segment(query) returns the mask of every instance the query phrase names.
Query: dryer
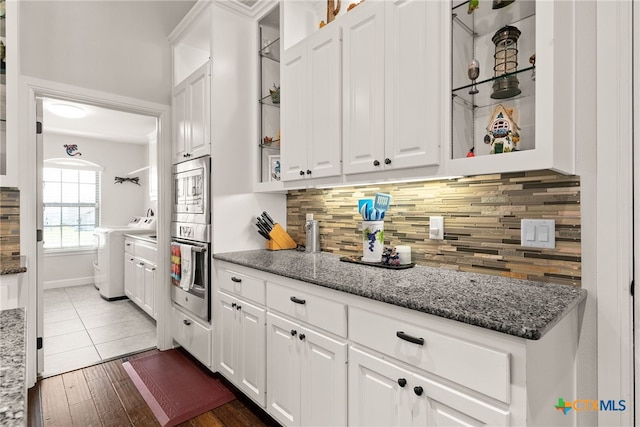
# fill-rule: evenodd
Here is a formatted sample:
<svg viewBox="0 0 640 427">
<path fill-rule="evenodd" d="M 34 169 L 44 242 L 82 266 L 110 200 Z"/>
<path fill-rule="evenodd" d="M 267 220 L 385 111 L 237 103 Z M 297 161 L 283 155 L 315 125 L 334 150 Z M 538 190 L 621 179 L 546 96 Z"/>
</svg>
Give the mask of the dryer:
<svg viewBox="0 0 640 427">
<path fill-rule="evenodd" d="M 94 236 L 96 237 L 97 245 L 96 256 L 93 264 L 94 268 L 94 286 L 99 290 L 101 297 L 109 301 L 126 298 L 124 291 L 124 234 L 154 234 L 156 230 L 156 221 L 155 217 L 135 217 L 125 226 L 101 227 L 94 229 Z"/>
</svg>

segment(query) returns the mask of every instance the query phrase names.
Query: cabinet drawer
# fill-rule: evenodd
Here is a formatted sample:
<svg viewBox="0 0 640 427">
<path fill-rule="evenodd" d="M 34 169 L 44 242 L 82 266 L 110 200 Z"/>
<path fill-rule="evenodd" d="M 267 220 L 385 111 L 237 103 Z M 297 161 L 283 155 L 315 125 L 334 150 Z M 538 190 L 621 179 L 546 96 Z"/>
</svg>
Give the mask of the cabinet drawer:
<svg viewBox="0 0 640 427">
<path fill-rule="evenodd" d="M 352 307 L 349 316 L 349 337 L 354 341 L 407 363 L 509 404 L 510 376 L 510 358 L 509 353 L 495 350 L 434 331 L 402 320 Z"/>
<path fill-rule="evenodd" d="M 156 257 L 157 249 L 155 244 L 142 242 L 139 241 L 135 243 L 135 253 L 136 257 L 144 259 L 153 263 L 156 263 Z M 126 242 L 125 247 L 126 249 Z"/>
<path fill-rule="evenodd" d="M 186 350 L 207 366 L 211 366 L 211 329 L 202 325 L 189 316 L 172 306 L 172 335 L 174 340 L 178 343 Z"/>
<path fill-rule="evenodd" d="M 347 337 L 347 308 L 345 304 L 340 303 L 315 295 L 291 288 L 269 282 L 267 282 L 267 306 L 282 313 L 333 333 L 343 337 Z"/>
<path fill-rule="evenodd" d="M 236 295 L 253 301 L 260 304 L 265 304 L 265 281 L 229 270 L 220 269 L 218 270 L 219 288 L 230 292 Z"/>
</svg>

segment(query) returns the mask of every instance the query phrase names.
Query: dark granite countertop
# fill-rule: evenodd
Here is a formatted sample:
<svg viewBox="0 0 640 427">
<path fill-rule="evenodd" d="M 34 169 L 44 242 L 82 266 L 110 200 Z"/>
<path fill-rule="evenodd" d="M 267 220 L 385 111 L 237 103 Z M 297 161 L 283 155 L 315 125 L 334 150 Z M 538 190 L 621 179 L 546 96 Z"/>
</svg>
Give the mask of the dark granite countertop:
<svg viewBox="0 0 640 427">
<path fill-rule="evenodd" d="M 482 274 L 461 272 L 447 269 L 418 266 L 402 270 L 393 270 L 344 262 L 340 261 L 340 256 L 328 253 L 307 253 L 294 250 L 270 251 L 266 250 L 245 251 L 213 254 L 214 258 L 294 279 L 446 318 L 531 340 L 539 339 L 579 303 L 586 298 L 586 290 L 566 285 L 544 283 Z"/>
<path fill-rule="evenodd" d="M 0 426 L 21 426 L 26 424 L 26 410 L 25 406 L 26 398 L 26 354 L 25 331 L 25 309 L 19 308 L 0 311 Z"/>
</svg>

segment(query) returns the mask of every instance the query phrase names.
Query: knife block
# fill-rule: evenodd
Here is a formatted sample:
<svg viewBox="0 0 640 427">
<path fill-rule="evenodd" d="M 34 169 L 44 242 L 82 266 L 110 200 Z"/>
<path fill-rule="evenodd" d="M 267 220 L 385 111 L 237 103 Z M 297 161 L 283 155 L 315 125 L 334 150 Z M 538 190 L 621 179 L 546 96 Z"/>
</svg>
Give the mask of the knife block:
<svg viewBox="0 0 640 427">
<path fill-rule="evenodd" d="M 266 241 L 266 249 L 271 250 L 296 249 L 297 245 L 296 242 L 292 239 L 290 235 L 284 230 L 280 224 L 275 224 L 272 229 L 269 235 L 271 239 Z"/>
</svg>

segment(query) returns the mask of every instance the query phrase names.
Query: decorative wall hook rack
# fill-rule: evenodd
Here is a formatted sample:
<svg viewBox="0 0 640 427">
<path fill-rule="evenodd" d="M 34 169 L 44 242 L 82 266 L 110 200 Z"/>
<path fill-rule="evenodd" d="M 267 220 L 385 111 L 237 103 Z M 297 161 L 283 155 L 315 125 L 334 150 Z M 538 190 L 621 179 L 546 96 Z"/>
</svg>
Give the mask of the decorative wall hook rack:
<svg viewBox="0 0 640 427">
<path fill-rule="evenodd" d="M 126 178 L 120 177 L 115 177 L 115 179 L 114 184 L 119 183 L 127 182 L 131 182 L 136 184 L 140 186 L 139 179 L 141 178 L 137 177 Z"/>
</svg>

